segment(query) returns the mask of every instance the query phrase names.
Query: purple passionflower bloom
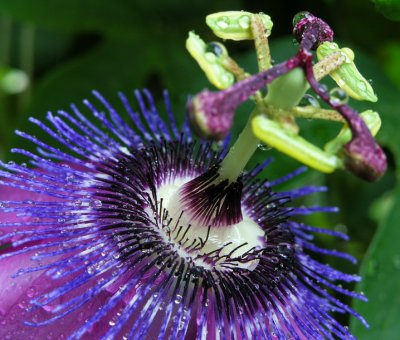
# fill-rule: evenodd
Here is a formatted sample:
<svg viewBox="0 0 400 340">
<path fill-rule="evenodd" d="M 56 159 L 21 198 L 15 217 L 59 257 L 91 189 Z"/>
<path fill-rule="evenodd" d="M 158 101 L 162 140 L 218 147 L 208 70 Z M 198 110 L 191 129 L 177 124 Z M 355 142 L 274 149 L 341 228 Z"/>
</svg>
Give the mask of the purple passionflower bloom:
<svg viewBox="0 0 400 340">
<path fill-rule="evenodd" d="M 322 233 L 346 239 L 342 233 L 309 226 L 297 221 L 292 217 L 317 212 L 335 212 L 335 207 L 294 207 L 290 201 L 325 188 L 311 186 L 280 193 L 274 191 L 273 186 L 294 177 L 294 173 L 273 181 L 257 178 L 268 162 L 243 173 L 235 183 L 221 186 L 214 181 L 219 164 L 227 150 L 226 144 L 218 152 L 207 142 L 194 141 L 186 123 L 181 130 L 176 126 L 166 93 L 165 98 L 167 121 L 160 117 L 149 92 L 135 92 L 141 110 L 134 112 L 124 95 L 119 95 L 131 120 L 127 123 L 99 93 L 93 92 L 100 106 L 84 101 L 92 116 L 86 116 L 73 105 L 70 113 L 61 110 L 55 115 L 48 113 L 48 124 L 30 119 L 54 140 L 46 144 L 36 137 L 22 132 L 16 133 L 39 147 L 36 154 L 19 148 L 12 151 L 27 156 L 31 166 L 1 163 L 0 183 L 0 339 L 23 339 L 99 338 L 106 339 L 288 339 L 353 338 L 347 328 L 336 321 L 330 312 L 349 313 L 366 322 L 355 311 L 328 293 L 326 289 L 364 300 L 363 296 L 344 289 L 336 281 L 350 282 L 359 280 L 358 276 L 343 273 L 313 259 L 312 252 L 354 260 L 351 256 L 332 250 L 321 249 L 312 243 L 313 233 Z"/>
</svg>

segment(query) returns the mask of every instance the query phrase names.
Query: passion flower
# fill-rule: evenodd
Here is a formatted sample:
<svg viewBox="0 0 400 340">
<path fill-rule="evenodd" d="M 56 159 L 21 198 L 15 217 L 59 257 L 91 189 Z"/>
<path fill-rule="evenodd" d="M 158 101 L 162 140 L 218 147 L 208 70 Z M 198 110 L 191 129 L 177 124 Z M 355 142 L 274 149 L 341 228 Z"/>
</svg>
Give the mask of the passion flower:
<svg viewBox="0 0 400 340">
<path fill-rule="evenodd" d="M 46 124 L 35 119 L 30 120 L 51 137 L 52 143 L 46 143 L 31 134 L 16 132 L 38 146 L 37 153 L 19 149 L 12 150 L 26 156 L 31 164 L 1 163 L 0 245 L 0 337 L 5 339 L 40 338 L 58 339 L 62 338 L 193 339 L 286 339 L 352 338 L 350 331 L 335 320 L 330 312 L 349 313 L 366 322 L 355 311 L 328 293 L 326 289 L 364 300 L 362 295 L 344 289 L 336 281 L 350 282 L 359 280 L 358 276 L 343 273 L 313 259 L 312 252 L 354 260 L 351 256 L 332 250 L 321 249 L 312 243 L 313 233 L 323 233 L 346 239 L 342 233 L 309 226 L 294 220 L 292 216 L 323 212 L 336 212 L 334 207 L 294 207 L 291 200 L 326 188 L 310 186 L 279 193 L 273 190 L 274 185 L 291 179 L 296 172 L 271 182 L 258 177 L 268 162 L 244 172 L 234 181 L 220 178 L 219 167 L 227 152 L 227 140 L 217 152 L 210 142 L 194 141 L 186 123 L 180 130 L 175 122 L 168 98 L 165 92 L 166 119 L 161 118 L 149 93 L 135 91 L 140 110 L 135 113 L 124 94 L 119 95 L 131 120 L 127 123 L 99 93 L 93 92 L 101 108 L 88 101 L 83 101 L 92 115 L 85 116 L 76 106 L 71 106 L 71 112 L 48 113 Z"/>
</svg>

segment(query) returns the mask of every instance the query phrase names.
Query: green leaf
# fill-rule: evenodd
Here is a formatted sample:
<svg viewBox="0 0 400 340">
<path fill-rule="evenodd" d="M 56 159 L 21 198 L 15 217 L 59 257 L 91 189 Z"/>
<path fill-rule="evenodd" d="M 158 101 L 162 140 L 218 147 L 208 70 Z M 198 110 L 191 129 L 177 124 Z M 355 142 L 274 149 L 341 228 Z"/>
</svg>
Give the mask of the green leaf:
<svg viewBox="0 0 400 340">
<path fill-rule="evenodd" d="M 381 53 L 384 58 L 384 66 L 387 75 L 393 82 L 397 87 L 400 91 L 400 62 L 399 64 L 400 56 L 400 44 L 397 40 L 384 45 L 381 49 Z"/>
<path fill-rule="evenodd" d="M 400 0 L 371 0 L 376 6 L 377 10 L 381 12 L 384 16 L 392 20 L 400 21 Z"/>
<path fill-rule="evenodd" d="M 368 303 L 356 301 L 353 307 L 370 323 L 370 329 L 365 329 L 357 319 L 353 318 L 351 321 L 352 333 L 359 338 L 364 340 L 373 339 L 398 339 L 400 334 L 400 325 L 399 321 L 400 311 L 400 249 L 399 245 L 400 235 L 399 220 L 400 222 L 400 187 L 395 192 L 395 201 L 390 213 L 380 226 L 377 232 L 361 267 L 361 272 L 363 279 L 358 285 L 357 290 L 364 292 L 369 299 Z"/>
<path fill-rule="evenodd" d="M 196 69 L 196 63 L 191 58 L 185 49 L 183 39 L 179 44 L 177 38 L 169 40 L 147 42 L 146 48 L 136 48 L 144 42 L 138 40 L 133 44 L 125 44 L 108 41 L 86 54 L 63 64 L 46 75 L 37 85 L 33 94 L 33 101 L 25 114 L 19 117 L 18 129 L 39 136 L 43 141 L 51 142 L 51 139 L 27 120 L 31 115 L 43 121 L 47 112 L 62 109 L 70 112 L 69 103 L 76 103 L 83 111 L 88 112 L 81 103 L 85 97 L 97 104 L 96 100 L 92 97 L 90 91 L 96 88 L 120 113 L 126 112 L 117 96 L 118 91 L 123 91 L 134 105 L 135 101 L 132 90 L 147 88 L 152 92 L 156 100 L 162 99 L 162 90 L 169 89 L 174 110 L 179 120 L 183 121 L 185 114 L 185 105 L 189 94 L 197 91 L 206 85 L 206 80 L 200 69 Z M 11 146 L 32 149 L 31 143 L 17 137 L 11 142 Z M 19 160 L 15 155 L 7 155 L 8 159 Z"/>
</svg>

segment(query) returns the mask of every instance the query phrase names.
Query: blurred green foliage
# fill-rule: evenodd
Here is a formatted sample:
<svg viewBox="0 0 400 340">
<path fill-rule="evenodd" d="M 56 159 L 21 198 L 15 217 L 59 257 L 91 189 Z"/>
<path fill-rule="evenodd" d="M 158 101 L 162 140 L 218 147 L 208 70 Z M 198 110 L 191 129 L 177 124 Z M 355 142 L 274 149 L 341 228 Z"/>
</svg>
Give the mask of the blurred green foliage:
<svg viewBox="0 0 400 340">
<path fill-rule="evenodd" d="M 13 146 L 33 149 L 26 141 L 14 137 L 13 130 L 17 128 L 37 135 L 45 141 L 47 137 L 26 120 L 30 115 L 43 119 L 48 110 L 67 109 L 72 101 L 80 105 L 83 98 L 90 98 L 91 89 L 97 89 L 118 108 L 117 91 L 123 91 L 132 97 L 132 89 L 146 87 L 160 100 L 163 88 L 169 89 L 176 114 L 184 120 L 186 96 L 211 86 L 184 48 L 187 31 L 194 30 L 208 41 L 217 40 L 204 24 L 206 14 L 222 10 L 242 10 L 268 13 L 274 22 L 271 40 L 271 52 L 276 63 L 294 54 L 295 48 L 290 37 L 292 16 L 300 10 L 308 10 L 326 20 L 332 27 L 341 46 L 350 46 L 356 53 L 356 64 L 365 77 L 371 81 L 380 101 L 374 104 L 349 101 L 358 110 L 370 108 L 379 112 L 384 123 L 378 138 L 388 155 L 389 167 L 387 175 L 378 183 L 367 184 L 346 173 L 340 172 L 328 176 L 312 171 L 298 177 L 287 185 L 291 187 L 308 184 L 328 186 L 331 191 L 312 196 L 299 204 L 337 205 L 342 211 L 336 215 L 317 214 L 308 220 L 310 224 L 347 231 L 351 238 L 350 242 L 338 242 L 328 238 L 318 238 L 317 242 L 352 254 L 364 262 L 362 266 L 363 281 L 359 286 L 370 299 L 370 303 L 357 303 L 356 307 L 371 324 L 371 330 L 366 332 L 356 320 L 351 323 L 355 333 L 363 339 L 400 339 L 400 323 L 393 321 L 400 317 L 400 248 L 395 244 L 400 238 L 399 192 L 398 181 L 400 165 L 400 62 L 400 48 L 399 23 L 387 19 L 379 11 L 393 19 L 398 19 L 397 7 L 389 7 L 399 1 L 328 0 L 282 1 L 267 2 L 236 0 L 203 1 L 159 0 L 155 1 L 55 0 L 0 0 L 0 67 L 12 67 L 24 70 L 31 79 L 28 89 L 17 95 L 0 94 L 0 158 L 4 160 L 19 159 L 7 151 Z M 277 159 L 265 174 L 273 180 L 300 165 L 296 162 L 273 151 L 260 151 L 253 160 L 253 164 L 271 155 Z M 303 135 L 322 145 L 340 128 L 325 122 L 305 122 L 301 124 Z M 250 72 L 256 72 L 257 66 L 251 43 L 226 42 L 230 54 Z M 243 126 L 250 108 L 248 103 L 241 107 L 235 120 L 234 135 Z M 343 270 L 353 273 L 358 268 L 338 260 L 323 259 Z"/>
<path fill-rule="evenodd" d="M 400 20 L 400 1 L 398 0 L 372 0 L 372 2 L 376 4 L 376 8 L 384 15 L 388 18 L 394 20 Z"/>
</svg>

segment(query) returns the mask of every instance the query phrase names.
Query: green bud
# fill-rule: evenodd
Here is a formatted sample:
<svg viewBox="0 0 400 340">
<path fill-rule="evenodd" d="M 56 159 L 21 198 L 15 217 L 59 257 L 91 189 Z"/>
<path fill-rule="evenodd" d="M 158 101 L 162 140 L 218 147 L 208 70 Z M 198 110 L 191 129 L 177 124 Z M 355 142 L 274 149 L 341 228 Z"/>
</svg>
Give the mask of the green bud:
<svg viewBox="0 0 400 340">
<path fill-rule="evenodd" d="M 239 41 L 240 40 L 252 40 L 253 36 L 251 28 L 251 25 L 253 14 L 249 12 L 239 11 L 229 11 L 225 12 L 220 12 L 209 15 L 206 18 L 206 23 L 213 31 L 215 35 L 223 39 L 227 39 Z M 265 30 L 266 35 L 269 36 L 271 32 L 273 25 L 271 18 L 267 15 L 261 13 L 261 17 L 264 24 Z"/>
<path fill-rule="evenodd" d="M 344 48 L 340 49 L 336 43 L 330 42 L 325 42 L 317 48 L 317 56 L 318 60 L 322 60 L 331 54 L 339 51 L 344 54 L 345 59 L 344 63 L 330 73 L 330 76 L 334 79 L 338 86 L 344 90 L 348 95 L 358 100 L 367 100 L 372 102 L 376 102 L 377 98 L 370 84 L 361 74 L 358 70 L 354 62 L 354 52 L 348 48 Z"/>
<path fill-rule="evenodd" d="M 223 66 L 223 59 L 227 57 L 228 53 L 223 45 L 219 43 L 214 43 L 206 44 L 199 36 L 192 32 L 189 32 L 189 36 L 186 42 L 186 47 L 190 54 L 197 62 L 206 75 L 208 79 L 213 85 L 219 89 L 225 89 L 229 87 L 234 83 L 235 79 L 234 75 Z"/>
</svg>

